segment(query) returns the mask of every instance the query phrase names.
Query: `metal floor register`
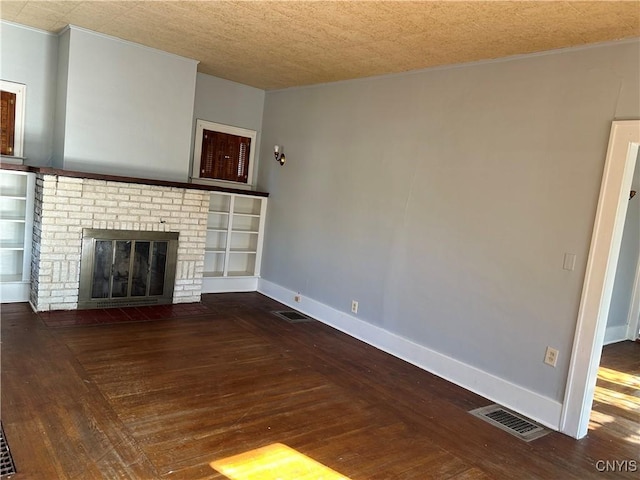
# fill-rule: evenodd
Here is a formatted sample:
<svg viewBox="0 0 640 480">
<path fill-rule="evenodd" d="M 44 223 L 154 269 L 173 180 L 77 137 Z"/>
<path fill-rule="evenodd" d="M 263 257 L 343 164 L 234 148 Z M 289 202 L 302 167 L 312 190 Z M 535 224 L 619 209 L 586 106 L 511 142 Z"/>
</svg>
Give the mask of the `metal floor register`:
<svg viewBox="0 0 640 480">
<path fill-rule="evenodd" d="M 16 473 L 15 465 L 13 461 L 5 435 L 4 430 L 0 422 L 0 476 L 10 475 Z"/>
</svg>

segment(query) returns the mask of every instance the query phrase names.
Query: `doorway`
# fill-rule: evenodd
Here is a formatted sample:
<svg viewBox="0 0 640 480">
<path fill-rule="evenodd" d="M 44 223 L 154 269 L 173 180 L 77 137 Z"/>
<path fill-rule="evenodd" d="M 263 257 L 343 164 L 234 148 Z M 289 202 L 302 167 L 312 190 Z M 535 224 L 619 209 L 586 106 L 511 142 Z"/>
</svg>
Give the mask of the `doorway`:
<svg viewBox="0 0 640 480">
<path fill-rule="evenodd" d="M 605 334 L 604 345 L 608 345 L 626 340 L 635 340 L 637 336 L 637 325 L 640 290 L 638 283 L 640 279 L 640 197 L 634 194 L 640 189 L 640 160 L 636 159 L 631 188 L 628 198 L 628 207 L 624 223 L 619 258 L 617 263 L 610 307 Z"/>
<path fill-rule="evenodd" d="M 579 310 L 560 425 L 560 429 L 563 433 L 579 439 L 587 434 L 610 303 L 616 267 L 619 257 L 620 247 L 633 173 L 640 148 L 640 120 L 613 121 L 609 140 L 602 183 Z"/>
<path fill-rule="evenodd" d="M 629 317 L 627 335 L 627 339 L 634 341 L 640 339 L 640 257 L 639 255 L 636 270 L 635 280 L 632 293 L 632 300 L 629 313 Z M 640 170 L 640 159 L 639 157 L 636 167 L 636 169 Z"/>
</svg>

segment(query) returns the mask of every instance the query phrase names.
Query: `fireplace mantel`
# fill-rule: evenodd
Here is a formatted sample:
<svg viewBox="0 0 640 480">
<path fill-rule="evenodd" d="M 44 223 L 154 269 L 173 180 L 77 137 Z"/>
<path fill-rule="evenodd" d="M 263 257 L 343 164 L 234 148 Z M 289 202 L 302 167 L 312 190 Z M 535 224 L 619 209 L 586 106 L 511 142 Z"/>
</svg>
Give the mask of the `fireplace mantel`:
<svg viewBox="0 0 640 480">
<path fill-rule="evenodd" d="M 73 171 L 48 167 L 39 167 L 4 163 L 0 163 L 1 169 L 31 172 L 38 174 L 98 180 L 123 183 L 156 186 L 172 187 L 176 188 L 200 190 L 215 191 L 265 197 L 270 195 L 266 192 L 222 187 L 211 185 L 182 182 L 178 182 L 135 177 L 131 177 L 94 173 Z"/>
</svg>

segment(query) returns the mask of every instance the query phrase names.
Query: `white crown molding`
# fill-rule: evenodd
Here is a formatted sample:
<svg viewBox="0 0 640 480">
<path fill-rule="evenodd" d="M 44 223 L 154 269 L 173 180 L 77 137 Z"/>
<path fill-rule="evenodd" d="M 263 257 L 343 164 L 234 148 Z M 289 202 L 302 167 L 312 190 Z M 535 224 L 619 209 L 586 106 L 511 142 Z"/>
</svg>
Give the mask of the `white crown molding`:
<svg viewBox="0 0 640 480">
<path fill-rule="evenodd" d="M 60 33 L 55 33 L 49 32 L 45 30 L 40 29 L 9 21 L 5 20 L 0 20 L 0 32 L 1 30 L 1 24 L 6 24 L 6 25 L 31 31 L 50 36 L 58 36 L 59 34 Z"/>
<path fill-rule="evenodd" d="M 192 59 L 168 52 L 123 39 L 77 26 L 72 24 L 69 24 L 56 35 L 61 35 L 67 31 L 78 31 L 127 45 L 136 47 L 157 54 L 166 56 L 184 61 L 197 66 L 201 62 L 198 60 Z"/>
</svg>

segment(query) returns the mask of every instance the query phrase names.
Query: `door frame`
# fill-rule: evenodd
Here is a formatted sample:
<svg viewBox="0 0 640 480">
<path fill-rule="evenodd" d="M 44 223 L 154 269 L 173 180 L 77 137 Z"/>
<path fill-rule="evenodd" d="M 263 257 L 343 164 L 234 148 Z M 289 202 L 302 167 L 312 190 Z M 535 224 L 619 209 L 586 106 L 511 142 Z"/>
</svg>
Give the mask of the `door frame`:
<svg viewBox="0 0 640 480">
<path fill-rule="evenodd" d="M 560 431 L 578 439 L 587 434 L 596 381 L 617 265 L 633 174 L 640 147 L 640 120 L 612 121 L 603 176 L 578 315 L 560 423 Z"/>
<path fill-rule="evenodd" d="M 627 333 L 626 338 L 629 340 L 634 340 L 639 337 L 638 333 L 640 326 L 639 324 L 640 320 L 640 256 L 639 254 L 636 270 L 634 285 L 632 292 L 632 299 L 629 311 L 627 326 Z M 640 168 L 638 165 L 636 168 Z"/>
</svg>

